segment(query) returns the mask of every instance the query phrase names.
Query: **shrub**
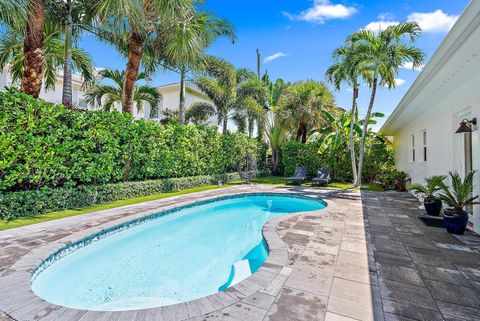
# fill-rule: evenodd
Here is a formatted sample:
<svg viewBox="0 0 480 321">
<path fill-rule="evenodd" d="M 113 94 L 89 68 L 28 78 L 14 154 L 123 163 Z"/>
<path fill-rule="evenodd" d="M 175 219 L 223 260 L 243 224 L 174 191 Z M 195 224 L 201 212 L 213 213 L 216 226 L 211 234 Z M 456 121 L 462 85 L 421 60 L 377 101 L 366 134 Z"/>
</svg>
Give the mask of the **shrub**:
<svg viewBox="0 0 480 321">
<path fill-rule="evenodd" d="M 403 192 L 407 190 L 406 187 L 407 182 L 410 180 L 409 175 L 405 172 L 397 170 L 394 166 L 383 166 L 381 169 L 381 174 L 378 181 L 385 189 L 390 190 L 395 190 Z"/>
<path fill-rule="evenodd" d="M 136 182 L 127 182 L 111 184 L 97 185 L 84 185 L 72 187 L 65 187 L 53 188 L 45 187 L 35 190 L 11 192 L 7 192 L 0 194 L 0 219 L 5 219 L 42 214 L 49 212 L 70 209 L 79 208 L 102 203 L 174 191 L 182 190 L 195 187 L 217 184 L 220 179 L 223 182 L 237 181 L 241 178 L 235 173 L 227 174 L 208 176 L 200 176 L 180 178 L 174 178 Z"/>
<path fill-rule="evenodd" d="M 307 166 L 309 177 L 314 176 L 318 167 L 325 167 L 330 169 L 332 178 L 336 181 L 352 181 L 353 179 L 351 168 L 350 152 L 349 148 L 346 144 L 334 152 L 328 151 L 321 153 L 318 152 L 322 142 L 320 138 L 319 140 L 302 144 L 296 141 L 290 141 L 283 144 L 281 149 L 282 153 L 282 162 L 285 176 L 292 175 L 296 167 L 303 166 Z M 364 181 L 374 183 L 379 182 L 382 175 L 382 168 L 386 167 L 393 167 L 393 153 L 390 145 L 380 137 L 373 136 L 369 136 L 366 142 L 364 166 L 362 175 Z"/>
<path fill-rule="evenodd" d="M 247 152 L 258 157 L 257 140 L 247 138 L 243 133 L 221 134 L 215 129 L 202 126 L 182 125 L 162 125 L 156 122 L 147 120 L 134 120 L 131 115 L 117 112 L 91 111 L 87 112 L 70 110 L 61 105 L 55 105 L 10 89 L 0 93 L 0 191 L 14 191 L 36 189 L 44 187 L 69 187 L 83 185 L 97 185 L 125 181 L 132 181 L 220 174 L 235 171 L 237 158 Z"/>
</svg>

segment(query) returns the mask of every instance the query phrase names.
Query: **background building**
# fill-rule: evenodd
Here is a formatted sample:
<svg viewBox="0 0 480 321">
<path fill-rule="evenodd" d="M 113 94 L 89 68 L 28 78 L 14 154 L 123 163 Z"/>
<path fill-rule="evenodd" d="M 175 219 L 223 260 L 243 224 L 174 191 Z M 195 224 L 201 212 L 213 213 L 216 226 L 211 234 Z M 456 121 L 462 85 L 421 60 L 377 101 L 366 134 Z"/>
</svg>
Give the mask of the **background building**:
<svg viewBox="0 0 480 321">
<path fill-rule="evenodd" d="M 166 109 L 178 109 L 179 105 L 180 83 L 171 83 L 173 84 L 162 85 L 155 88 L 162 94 L 162 99 L 158 108 L 158 114 L 151 115 L 151 107 L 146 103 L 143 110 L 139 111 L 134 107 L 133 116 L 137 119 L 143 119 L 162 120 L 162 111 Z M 72 89 L 73 105 L 81 109 L 87 109 L 91 110 L 100 109 L 100 106 L 89 106 L 84 99 L 84 91 L 82 87 L 83 83 L 81 76 L 73 73 L 72 78 L 73 91 Z M 57 77 L 57 83 L 54 89 L 48 90 L 42 89 L 39 97 L 47 101 L 54 103 L 61 103 L 62 99 L 63 82 L 63 78 L 60 72 Z M 211 102 L 207 96 L 192 84 L 187 83 L 186 88 L 186 109 L 196 102 Z M 7 86 L 13 86 L 12 78 L 9 73 L 4 71 L 0 75 L 0 90 Z M 216 117 L 211 117 L 207 123 L 218 126 Z M 119 103 L 116 109 L 121 111 L 121 107 Z"/>
</svg>

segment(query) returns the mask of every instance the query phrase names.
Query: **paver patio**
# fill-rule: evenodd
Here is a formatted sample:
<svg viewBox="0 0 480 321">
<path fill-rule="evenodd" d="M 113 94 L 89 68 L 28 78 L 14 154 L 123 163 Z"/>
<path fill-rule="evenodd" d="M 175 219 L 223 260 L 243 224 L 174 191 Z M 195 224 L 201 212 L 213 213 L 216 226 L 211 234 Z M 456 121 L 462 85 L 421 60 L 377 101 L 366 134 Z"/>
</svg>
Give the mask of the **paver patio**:
<svg viewBox="0 0 480 321">
<path fill-rule="evenodd" d="M 263 185 L 242 185 L 221 189 L 180 196 L 48 222 L 0 232 L 0 311 L 0 320 L 110 320 L 230 320 L 296 320 L 300 321 L 317 320 L 337 321 L 360 320 L 406 321 L 411 320 L 480 320 L 480 238 L 470 234 L 460 237 L 449 235 L 443 228 L 427 227 L 416 217 L 422 214 L 416 199 L 406 193 L 384 192 L 366 192 L 298 187 L 279 187 Z M 69 309 L 51 304 L 35 296 L 29 287 L 29 275 L 42 258 L 68 243 L 106 228 L 156 211 L 221 195 L 262 191 L 296 193 L 325 199 L 329 205 L 325 210 L 296 214 L 276 218 L 265 225 L 264 234 L 270 248 L 270 256 L 262 268 L 252 276 L 224 292 L 198 300 L 163 308 L 122 312 L 97 312 Z"/>
</svg>

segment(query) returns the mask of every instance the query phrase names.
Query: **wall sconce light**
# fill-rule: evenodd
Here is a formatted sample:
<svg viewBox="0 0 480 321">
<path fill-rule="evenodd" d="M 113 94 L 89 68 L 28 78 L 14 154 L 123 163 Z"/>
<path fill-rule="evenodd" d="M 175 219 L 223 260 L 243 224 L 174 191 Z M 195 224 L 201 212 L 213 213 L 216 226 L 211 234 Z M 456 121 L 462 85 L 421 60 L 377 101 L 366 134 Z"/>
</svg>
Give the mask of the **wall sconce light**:
<svg viewBox="0 0 480 321">
<path fill-rule="evenodd" d="M 460 126 L 455 133 L 469 133 L 473 132 L 472 126 L 477 124 L 477 120 L 478 119 L 474 118 L 471 120 L 465 119 L 464 118 L 460 124 Z"/>
</svg>

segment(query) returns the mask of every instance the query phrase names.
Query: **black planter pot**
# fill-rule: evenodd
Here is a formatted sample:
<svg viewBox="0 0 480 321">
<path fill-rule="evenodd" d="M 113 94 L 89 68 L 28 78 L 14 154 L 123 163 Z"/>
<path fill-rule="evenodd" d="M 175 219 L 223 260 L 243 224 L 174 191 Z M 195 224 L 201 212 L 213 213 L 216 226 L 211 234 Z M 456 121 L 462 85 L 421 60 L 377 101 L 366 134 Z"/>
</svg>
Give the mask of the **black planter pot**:
<svg viewBox="0 0 480 321">
<path fill-rule="evenodd" d="M 467 212 L 457 213 L 450 209 L 446 209 L 444 213 L 444 220 L 445 226 L 448 232 L 452 234 L 461 235 L 463 235 L 465 231 L 466 227 L 468 223 L 468 216 Z"/>
<path fill-rule="evenodd" d="M 433 216 L 439 216 L 442 208 L 442 201 L 440 200 L 435 200 L 431 201 L 425 201 L 424 204 L 425 209 L 428 215 Z"/>
</svg>

